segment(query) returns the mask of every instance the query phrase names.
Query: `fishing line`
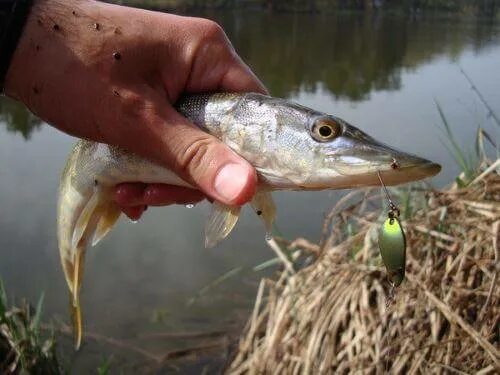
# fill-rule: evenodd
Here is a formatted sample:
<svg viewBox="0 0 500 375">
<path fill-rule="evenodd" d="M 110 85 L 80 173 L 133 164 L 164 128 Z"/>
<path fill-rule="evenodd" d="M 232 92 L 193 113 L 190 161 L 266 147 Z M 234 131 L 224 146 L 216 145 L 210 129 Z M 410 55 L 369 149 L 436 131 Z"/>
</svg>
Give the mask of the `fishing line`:
<svg viewBox="0 0 500 375">
<path fill-rule="evenodd" d="M 389 203 L 389 208 L 390 210 L 389 215 L 396 215 L 398 218 L 400 215 L 400 210 L 392 200 L 388 191 L 388 190 L 381 177 L 380 171 L 377 171 L 377 175 L 385 194 L 387 199 Z"/>
</svg>

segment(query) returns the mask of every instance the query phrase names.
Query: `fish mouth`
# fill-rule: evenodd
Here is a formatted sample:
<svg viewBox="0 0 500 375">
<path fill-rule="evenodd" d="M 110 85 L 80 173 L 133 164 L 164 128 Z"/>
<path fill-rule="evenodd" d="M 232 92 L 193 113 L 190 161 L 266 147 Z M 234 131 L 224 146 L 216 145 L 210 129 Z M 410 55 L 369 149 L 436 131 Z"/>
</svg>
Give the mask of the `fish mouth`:
<svg viewBox="0 0 500 375">
<path fill-rule="evenodd" d="M 351 178 L 351 180 L 346 187 L 375 186 L 380 186 L 380 178 L 386 186 L 393 186 L 417 181 L 437 175 L 441 170 L 441 166 L 433 162 L 422 159 L 421 163 L 413 165 L 407 165 L 402 167 L 378 170 L 374 172 L 362 174 Z"/>
<path fill-rule="evenodd" d="M 383 181 L 384 185 L 393 186 L 417 181 L 434 176 L 440 172 L 441 166 L 430 161 L 427 161 L 418 165 L 410 165 L 393 169 L 394 168 L 386 169 L 382 168 L 373 170 L 372 172 L 350 175 L 345 175 L 337 176 L 334 181 L 330 181 L 326 184 L 320 184 L 316 186 L 309 185 L 305 188 L 312 190 L 331 189 L 345 189 L 365 187 L 381 186 L 380 179 Z"/>
<path fill-rule="evenodd" d="M 441 171 L 441 167 L 439 164 L 423 159 L 420 164 L 412 165 L 407 165 L 407 166 L 379 172 L 382 180 L 385 184 L 391 186 L 420 180 L 437 175 Z"/>
</svg>

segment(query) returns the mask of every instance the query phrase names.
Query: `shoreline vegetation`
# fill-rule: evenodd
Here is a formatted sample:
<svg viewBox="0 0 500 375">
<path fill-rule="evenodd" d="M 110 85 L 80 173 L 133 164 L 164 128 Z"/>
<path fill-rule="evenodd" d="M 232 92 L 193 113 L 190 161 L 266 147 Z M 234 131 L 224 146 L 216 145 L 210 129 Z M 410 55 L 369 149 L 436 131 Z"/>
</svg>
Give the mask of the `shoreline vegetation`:
<svg viewBox="0 0 500 375">
<path fill-rule="evenodd" d="M 397 288 L 393 288 L 386 279 L 386 271 L 381 262 L 377 241 L 380 225 L 386 217 L 387 209 L 381 211 L 373 203 L 387 200 L 377 189 L 354 190 L 340 199 L 325 218 L 321 239 L 317 244 L 298 237 L 293 241 L 281 240 L 273 249 L 288 265 L 272 279 L 261 279 L 253 310 L 228 371 L 232 374 L 257 373 L 436 373 L 496 373 L 500 367 L 500 338 L 498 328 L 500 316 L 500 291 L 498 287 L 500 251 L 500 163 L 498 143 L 479 126 L 473 156 L 457 144 L 442 107 L 436 102 L 449 151 L 463 171 L 448 188 L 436 189 L 423 183 L 391 189 L 391 195 L 400 205 L 407 244 L 406 280 Z M 493 123 L 500 127 L 500 119 L 467 75 L 462 71 L 487 110 Z M 485 149 L 486 143 L 493 147 L 495 156 L 491 159 Z"/>
<path fill-rule="evenodd" d="M 230 10 L 239 9 L 251 9 L 281 12 L 322 13 L 327 13 L 341 10 L 402 12 L 407 13 L 436 12 L 445 12 L 496 17 L 500 8 L 500 0 L 405 0 L 401 1 L 379 0 L 111 0 L 107 1 L 124 5 L 142 7 L 152 9 L 187 12 L 194 11 L 222 9 Z"/>
<path fill-rule="evenodd" d="M 35 309 L 25 300 L 15 307 L 9 299 L 0 278 L 0 374 L 61 374 L 61 368 L 57 356 L 55 339 L 53 335 L 42 334 L 41 329 L 41 322 L 43 299 L 43 293 Z"/>
<path fill-rule="evenodd" d="M 299 238 L 292 241 L 283 240 L 273 250 L 290 264 L 275 277 L 261 280 L 253 310 L 229 368 L 230 374 L 257 373 L 436 373 L 496 373 L 500 367 L 500 338 L 498 328 L 500 316 L 500 292 L 498 286 L 500 251 L 500 169 L 499 146 L 494 139 L 479 126 L 475 142 L 475 153 L 471 154 L 456 142 L 443 108 L 436 102 L 446 140 L 445 145 L 463 171 L 448 188 L 436 189 L 422 183 L 392 189 L 392 195 L 400 205 L 407 244 L 406 279 L 399 288 L 390 287 L 378 250 L 378 233 L 387 211 L 377 209 L 374 202 L 387 200 L 377 189 L 354 190 L 340 199 L 325 218 L 321 241 L 315 243 Z M 467 74 L 461 71 L 489 113 L 492 122 L 500 128 L 500 119 Z M 485 144 L 493 146 L 495 157 L 489 159 Z"/>
<path fill-rule="evenodd" d="M 500 159 L 492 160 L 485 158 L 469 178 L 463 173 L 459 177 L 461 182 L 473 178 L 467 185 L 457 182 L 444 189 L 438 190 L 415 184 L 411 190 L 394 189 L 392 195 L 400 202 L 407 239 L 407 279 L 393 291 L 385 278 L 385 271 L 380 259 L 377 243 L 377 232 L 387 212 L 370 209 L 370 203 L 384 198 L 377 189 L 353 191 L 335 205 L 325 222 L 323 241 L 314 244 L 304 239 L 281 242 L 282 252 L 291 259 L 314 258 L 313 263 L 295 272 L 286 267 L 277 278 L 261 280 L 254 308 L 229 369 L 230 374 L 257 373 L 417 373 L 493 373 L 500 368 L 500 358 L 498 328 L 500 313 L 500 292 L 497 286 L 498 279 L 500 212 Z"/>
</svg>

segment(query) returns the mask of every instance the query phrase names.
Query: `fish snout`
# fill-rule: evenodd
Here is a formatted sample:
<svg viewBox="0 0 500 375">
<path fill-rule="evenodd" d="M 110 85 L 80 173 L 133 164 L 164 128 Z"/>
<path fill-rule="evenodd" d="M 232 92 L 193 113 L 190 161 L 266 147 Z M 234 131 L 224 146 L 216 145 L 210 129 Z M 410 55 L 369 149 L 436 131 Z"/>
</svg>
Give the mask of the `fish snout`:
<svg viewBox="0 0 500 375">
<path fill-rule="evenodd" d="M 385 185 L 397 185 L 419 180 L 433 176 L 440 172 L 441 166 L 433 162 L 415 155 L 401 151 L 380 142 L 353 126 L 344 123 L 342 135 L 335 140 L 329 147 L 326 160 L 327 166 L 337 173 L 336 185 L 345 188 L 380 185 L 379 173 Z"/>
<path fill-rule="evenodd" d="M 379 171 L 381 177 L 386 185 L 395 185 L 407 182 L 416 181 L 437 175 L 441 170 L 441 166 L 438 164 L 426 159 L 410 154 L 397 151 L 390 154 L 390 160 L 386 163 L 385 167 L 381 167 Z"/>
</svg>

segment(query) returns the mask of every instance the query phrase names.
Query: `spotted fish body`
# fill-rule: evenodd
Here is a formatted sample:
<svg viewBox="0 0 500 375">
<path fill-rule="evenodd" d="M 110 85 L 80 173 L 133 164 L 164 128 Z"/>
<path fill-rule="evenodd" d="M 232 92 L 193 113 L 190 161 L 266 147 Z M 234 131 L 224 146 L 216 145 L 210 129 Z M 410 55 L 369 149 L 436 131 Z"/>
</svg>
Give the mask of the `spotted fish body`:
<svg viewBox="0 0 500 375">
<path fill-rule="evenodd" d="M 378 172 L 388 186 L 421 179 L 435 174 L 441 169 L 438 165 L 413 155 L 398 151 L 377 141 L 340 118 L 313 110 L 289 101 L 252 93 L 240 94 L 215 93 L 186 96 L 177 103 L 177 110 L 195 125 L 222 141 L 254 166 L 259 178 L 258 188 L 251 205 L 263 220 L 268 234 L 275 216 L 275 208 L 270 191 L 283 189 L 300 190 L 336 189 L 378 185 Z M 82 323 L 79 292 L 82 283 L 84 256 L 88 244 L 96 245 L 109 231 L 120 216 L 120 210 L 111 199 L 113 186 L 125 182 L 161 183 L 186 187 L 193 187 L 169 169 L 114 146 L 81 140 L 73 148 L 61 178 L 58 208 L 58 243 L 62 265 L 71 296 L 71 303 L 75 332 L 75 347 L 80 347 L 82 335 Z M 227 206 L 215 201 L 205 227 L 205 246 L 212 247 L 229 234 L 238 220 L 240 207 Z"/>
</svg>

